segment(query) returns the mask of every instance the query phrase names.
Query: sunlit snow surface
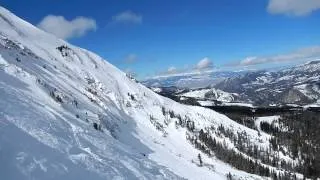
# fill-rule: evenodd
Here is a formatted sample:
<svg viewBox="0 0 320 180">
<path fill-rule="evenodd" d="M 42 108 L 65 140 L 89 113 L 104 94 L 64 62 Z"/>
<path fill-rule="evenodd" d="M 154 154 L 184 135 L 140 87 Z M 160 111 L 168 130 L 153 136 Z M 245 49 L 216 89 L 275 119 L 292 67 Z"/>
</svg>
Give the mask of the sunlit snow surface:
<svg viewBox="0 0 320 180">
<path fill-rule="evenodd" d="M 197 130 L 205 127 L 222 125 L 235 131 L 245 131 L 255 144 L 262 147 L 269 145 L 268 136 L 259 136 L 257 131 L 239 125 L 225 116 L 204 108 L 181 105 L 171 100 L 160 96 L 129 78 L 122 72 L 98 56 L 86 50 L 74 46 L 42 31 L 17 17 L 5 9 L 0 7 L 0 135 L 0 179 L 57 179 L 61 180 L 78 179 L 90 180 L 101 179 L 225 179 L 228 172 L 244 179 L 260 179 L 260 177 L 237 170 L 213 157 L 209 157 L 194 148 L 186 139 L 186 129 L 175 127 L 174 118 L 166 125 L 165 120 L 169 117 L 164 117 L 161 111 L 162 106 L 182 116 L 187 116 L 195 121 Z M 160 131 L 150 122 L 151 115 L 157 123 L 163 125 L 164 130 Z M 199 167 L 196 162 L 199 152 L 202 156 L 205 167 Z M 68 46 L 64 51 L 65 55 L 56 48 L 63 45 Z M 50 96 L 52 92 L 60 97 L 62 103 Z M 94 123 L 101 124 L 102 131 L 97 130 L 93 127 Z"/>
<path fill-rule="evenodd" d="M 223 102 L 230 102 L 234 101 L 235 97 L 239 95 L 236 95 L 238 94 L 225 92 L 223 91 L 218 89 L 212 88 L 208 89 L 192 90 L 192 91 L 185 93 L 179 95 L 185 97 L 190 97 L 200 99 L 206 99 L 215 100 Z"/>
</svg>

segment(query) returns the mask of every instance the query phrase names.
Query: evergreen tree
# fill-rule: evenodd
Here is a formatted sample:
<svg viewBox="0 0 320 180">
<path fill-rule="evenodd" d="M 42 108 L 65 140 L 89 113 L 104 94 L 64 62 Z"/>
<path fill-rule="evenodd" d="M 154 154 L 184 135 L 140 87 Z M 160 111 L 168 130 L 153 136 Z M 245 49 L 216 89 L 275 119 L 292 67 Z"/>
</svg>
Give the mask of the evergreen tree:
<svg viewBox="0 0 320 180">
<path fill-rule="evenodd" d="M 199 164 L 201 167 L 203 164 L 202 159 L 200 153 L 198 154 Z"/>
</svg>

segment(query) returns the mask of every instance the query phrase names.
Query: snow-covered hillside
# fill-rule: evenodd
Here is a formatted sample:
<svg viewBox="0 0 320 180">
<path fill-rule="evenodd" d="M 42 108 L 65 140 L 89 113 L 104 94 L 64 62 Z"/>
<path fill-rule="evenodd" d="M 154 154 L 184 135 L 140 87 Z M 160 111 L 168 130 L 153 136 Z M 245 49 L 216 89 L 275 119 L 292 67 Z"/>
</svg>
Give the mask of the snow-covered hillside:
<svg viewBox="0 0 320 180">
<path fill-rule="evenodd" d="M 247 137 L 251 143 L 262 149 L 270 146 L 269 136 L 259 135 L 257 131 L 236 123 L 225 116 L 205 108 L 182 105 L 171 100 L 160 96 L 149 89 L 138 83 L 100 57 L 84 49 L 79 48 L 40 30 L 19 18 L 4 8 L 0 7 L 0 163 L 0 175 L 4 179 L 154 179 L 226 179 L 226 174 L 230 173 L 235 177 L 242 177 L 248 179 L 261 179 L 261 177 L 237 170 L 229 165 L 217 159 L 214 155 L 208 156 L 189 142 L 201 129 L 205 130 L 219 141 L 223 142 L 227 147 L 241 153 L 234 145 L 230 138 L 222 135 L 218 127 L 222 127 L 236 134 L 245 132 Z M 189 123 L 193 124 L 192 128 L 187 129 Z M 201 155 L 202 163 L 198 162 Z M 182 124 L 187 123 L 187 127 Z"/>
<path fill-rule="evenodd" d="M 202 89 L 192 90 L 188 92 L 180 94 L 179 95 L 179 96 L 196 98 L 196 99 L 200 99 L 215 100 L 223 102 L 230 102 L 234 101 L 237 96 L 237 94 L 235 93 L 228 93 L 218 89 L 212 88 L 208 88 L 210 89 Z"/>
</svg>

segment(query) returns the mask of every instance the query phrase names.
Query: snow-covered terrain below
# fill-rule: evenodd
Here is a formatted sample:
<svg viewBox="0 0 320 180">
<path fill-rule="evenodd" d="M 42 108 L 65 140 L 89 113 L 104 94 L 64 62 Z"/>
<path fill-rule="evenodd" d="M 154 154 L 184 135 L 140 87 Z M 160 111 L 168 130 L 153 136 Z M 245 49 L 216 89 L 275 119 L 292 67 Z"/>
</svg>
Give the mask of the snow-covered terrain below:
<svg viewBox="0 0 320 180">
<path fill-rule="evenodd" d="M 212 88 L 208 88 L 210 89 L 202 89 L 192 90 L 188 92 L 180 94 L 178 95 L 184 97 L 189 97 L 199 99 L 215 100 L 223 102 L 230 102 L 234 101 L 237 97 L 238 95 L 235 93 L 228 93 L 218 89 Z"/>
<path fill-rule="evenodd" d="M 225 116 L 205 108 L 182 105 L 171 100 L 158 95 L 149 89 L 138 83 L 100 57 L 84 49 L 79 48 L 40 30 L 19 18 L 4 8 L 0 7 L 0 163 L 0 173 L 2 179 L 61 179 L 170 179 L 226 179 L 226 174 L 231 172 L 235 178 L 250 179 L 263 179 L 261 177 L 237 170 L 229 165 L 218 160 L 213 156 L 208 156 L 195 148 L 186 138 L 187 128 L 175 126 L 177 118 L 164 115 L 162 110 L 171 111 L 177 116 L 190 119 L 195 122 L 195 133 L 207 127 L 216 128 L 221 125 L 235 133 L 246 132 L 251 143 L 261 148 L 270 146 L 268 136 L 259 136 L 257 131 L 250 129 L 231 120 Z M 224 138 L 229 148 L 235 148 L 230 140 Z M 198 161 L 200 153 L 204 166 L 200 167 Z M 213 131 L 213 136 L 217 136 L 218 131 Z M 216 139 L 224 139 L 220 136 Z"/>
</svg>

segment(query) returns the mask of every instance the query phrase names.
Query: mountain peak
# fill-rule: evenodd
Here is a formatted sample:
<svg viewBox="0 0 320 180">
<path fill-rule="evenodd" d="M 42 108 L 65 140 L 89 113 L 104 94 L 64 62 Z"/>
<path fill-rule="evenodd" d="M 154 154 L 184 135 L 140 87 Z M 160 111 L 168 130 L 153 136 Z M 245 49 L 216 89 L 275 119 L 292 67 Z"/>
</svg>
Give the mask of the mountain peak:
<svg viewBox="0 0 320 180">
<path fill-rule="evenodd" d="M 320 59 L 316 59 L 318 60 L 314 60 L 306 62 L 305 65 L 309 65 L 320 64 Z"/>
</svg>

